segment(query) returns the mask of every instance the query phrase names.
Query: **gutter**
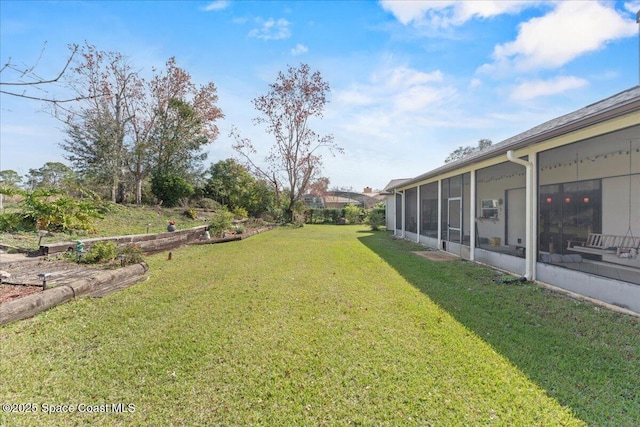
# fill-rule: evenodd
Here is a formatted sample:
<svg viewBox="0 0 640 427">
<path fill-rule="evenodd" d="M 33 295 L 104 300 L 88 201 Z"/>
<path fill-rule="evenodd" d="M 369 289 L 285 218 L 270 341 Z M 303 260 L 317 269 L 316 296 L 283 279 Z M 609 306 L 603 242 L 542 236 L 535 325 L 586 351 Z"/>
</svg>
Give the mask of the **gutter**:
<svg viewBox="0 0 640 427">
<path fill-rule="evenodd" d="M 533 166 L 532 162 L 523 160 L 515 156 L 513 150 L 509 150 L 506 154 L 509 161 L 520 165 L 526 167 L 526 186 L 525 227 L 526 231 L 525 238 L 525 271 L 524 278 L 528 281 L 534 280 L 534 271 L 535 261 L 533 251 L 533 243 L 534 239 L 532 223 L 533 215 L 533 202 L 532 204 L 533 187 L 534 183 L 532 178 L 533 176 L 532 172 Z"/>
</svg>

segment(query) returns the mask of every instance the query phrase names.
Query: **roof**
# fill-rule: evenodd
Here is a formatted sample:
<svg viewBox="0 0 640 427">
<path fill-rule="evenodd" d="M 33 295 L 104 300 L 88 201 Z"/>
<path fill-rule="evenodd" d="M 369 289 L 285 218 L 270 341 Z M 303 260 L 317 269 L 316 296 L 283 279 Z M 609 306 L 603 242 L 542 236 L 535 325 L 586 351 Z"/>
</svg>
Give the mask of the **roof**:
<svg viewBox="0 0 640 427">
<path fill-rule="evenodd" d="M 634 87 L 565 115 L 558 117 L 498 143 L 484 150 L 447 164 L 411 179 L 393 180 L 383 189 L 387 192 L 401 187 L 419 182 L 462 167 L 504 154 L 510 150 L 521 149 L 544 141 L 600 122 L 636 111 L 640 111 L 640 85 Z"/>
<path fill-rule="evenodd" d="M 379 193 L 384 195 L 387 194 L 392 194 L 391 190 L 400 186 L 406 182 L 410 181 L 412 179 L 410 178 L 405 178 L 401 179 L 392 179 L 385 187 L 385 188 Z"/>
</svg>

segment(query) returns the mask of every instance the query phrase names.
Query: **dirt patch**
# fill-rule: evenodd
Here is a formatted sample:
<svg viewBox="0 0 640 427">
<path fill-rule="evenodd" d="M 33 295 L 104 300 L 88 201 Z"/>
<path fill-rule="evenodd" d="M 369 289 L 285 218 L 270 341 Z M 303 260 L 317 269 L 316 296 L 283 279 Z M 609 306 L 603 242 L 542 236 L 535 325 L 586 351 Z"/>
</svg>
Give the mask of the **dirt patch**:
<svg viewBox="0 0 640 427">
<path fill-rule="evenodd" d="M 0 289 L 0 303 L 11 301 L 22 297 L 43 291 L 42 285 L 43 279 L 37 275 L 41 274 L 48 274 L 47 281 L 47 288 L 52 288 L 80 278 L 90 278 L 96 275 L 101 269 L 91 267 L 81 264 L 76 264 L 64 261 L 47 261 L 43 259 L 35 261 L 18 262 L 1 267 L 12 275 L 10 278 L 3 279 Z"/>
<path fill-rule="evenodd" d="M 5 302 L 10 301 L 29 295 L 43 291 L 41 286 L 34 286 L 12 285 L 2 284 L 0 287 L 0 304 Z"/>
<path fill-rule="evenodd" d="M 437 251 L 413 251 L 412 253 L 414 254 L 432 261 L 450 261 L 455 260 L 460 258 L 455 255 L 445 252 L 441 251 Z"/>
</svg>

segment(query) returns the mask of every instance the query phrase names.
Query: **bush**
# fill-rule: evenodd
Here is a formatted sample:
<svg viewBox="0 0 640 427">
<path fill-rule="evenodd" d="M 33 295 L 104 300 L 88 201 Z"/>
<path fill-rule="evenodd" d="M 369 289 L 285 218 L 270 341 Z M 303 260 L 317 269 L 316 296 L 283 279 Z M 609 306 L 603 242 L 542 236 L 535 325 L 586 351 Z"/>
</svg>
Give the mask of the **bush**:
<svg viewBox="0 0 640 427">
<path fill-rule="evenodd" d="M 330 223 L 337 224 L 341 215 L 341 210 L 333 208 L 324 209 L 323 215 L 324 217 L 324 222 L 326 223 Z"/>
<path fill-rule="evenodd" d="M 367 222 L 373 231 L 376 231 L 380 229 L 380 227 L 385 226 L 386 221 L 385 219 L 385 215 L 384 211 L 380 211 L 379 209 L 372 209 L 369 213 L 367 217 Z"/>
<path fill-rule="evenodd" d="M 248 218 L 248 212 L 245 208 L 241 207 L 236 207 L 233 211 L 234 220 L 235 219 L 244 219 Z"/>
<path fill-rule="evenodd" d="M 123 265 L 130 265 L 139 263 L 143 261 L 143 252 L 141 248 L 134 244 L 129 244 L 123 247 L 118 248 L 118 256 L 123 255 Z"/>
<path fill-rule="evenodd" d="M 361 224 L 363 215 L 364 214 L 363 209 L 354 205 L 347 205 L 344 209 L 344 215 L 346 219 L 349 224 Z"/>
<path fill-rule="evenodd" d="M 184 216 L 190 219 L 195 220 L 198 218 L 198 215 L 195 209 L 192 208 L 185 210 L 183 213 Z"/>
<path fill-rule="evenodd" d="M 194 194 L 194 189 L 185 179 L 179 176 L 171 174 L 154 175 L 151 181 L 153 194 L 154 193 L 157 198 L 163 201 L 163 205 L 167 207 L 174 207 L 180 204 L 181 199 L 187 198 Z"/>
<path fill-rule="evenodd" d="M 116 258 L 117 252 L 116 246 L 114 242 L 108 241 L 101 242 L 97 242 L 91 246 L 91 247 L 84 256 L 83 261 L 90 264 L 97 263 L 109 262 Z"/>
<path fill-rule="evenodd" d="M 13 231 L 35 231 L 39 229 L 45 229 L 49 231 L 93 231 L 94 219 L 102 217 L 99 210 L 101 204 L 95 200 L 87 199 L 79 200 L 63 195 L 58 191 L 37 189 L 32 191 L 13 190 L 13 193 L 23 196 L 23 200 L 19 204 L 17 212 L 9 213 L 1 213 L 0 218 L 0 231 L 4 232 Z M 3 194 L 7 191 L 2 189 Z"/>
<path fill-rule="evenodd" d="M 217 211 L 211 216 L 210 221 L 210 230 L 213 235 L 220 236 L 228 229 L 232 226 L 233 214 L 224 208 Z"/>
<path fill-rule="evenodd" d="M 198 207 L 202 209 L 211 210 L 215 210 L 220 208 L 222 206 L 218 202 L 210 198 L 202 198 L 198 199 L 195 203 L 196 207 Z"/>
</svg>

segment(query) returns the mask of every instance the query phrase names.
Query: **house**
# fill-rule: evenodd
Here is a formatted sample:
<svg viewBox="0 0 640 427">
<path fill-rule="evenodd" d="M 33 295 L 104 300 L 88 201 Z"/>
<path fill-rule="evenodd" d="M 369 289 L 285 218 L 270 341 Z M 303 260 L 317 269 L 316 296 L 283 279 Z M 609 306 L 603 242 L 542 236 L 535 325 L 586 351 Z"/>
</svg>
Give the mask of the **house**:
<svg viewBox="0 0 640 427">
<path fill-rule="evenodd" d="M 374 192 L 370 187 L 366 187 L 362 193 L 351 191 L 344 191 L 338 190 L 326 192 L 323 196 L 309 194 L 304 196 L 302 200 L 307 208 L 335 208 L 340 209 L 349 205 L 353 205 L 369 209 L 376 205 L 377 203 L 385 200 L 384 196 Z"/>
<path fill-rule="evenodd" d="M 568 114 L 549 121 L 467 157 L 410 179 L 393 180 L 386 186 L 388 227 L 397 236 L 452 253 L 466 259 L 486 264 L 579 294 L 640 312 L 640 156 L 640 85 Z"/>
</svg>

